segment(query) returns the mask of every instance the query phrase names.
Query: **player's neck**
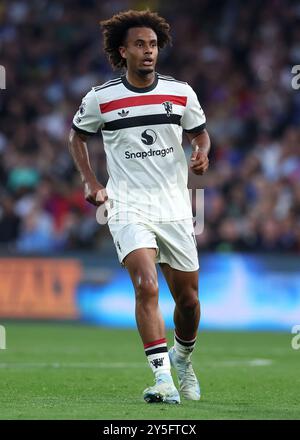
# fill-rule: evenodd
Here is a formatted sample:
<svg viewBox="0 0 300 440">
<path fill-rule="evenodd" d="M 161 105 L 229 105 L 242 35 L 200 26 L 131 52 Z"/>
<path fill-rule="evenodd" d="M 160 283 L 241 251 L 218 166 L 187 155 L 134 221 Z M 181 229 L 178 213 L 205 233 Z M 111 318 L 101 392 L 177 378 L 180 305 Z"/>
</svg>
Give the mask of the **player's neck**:
<svg viewBox="0 0 300 440">
<path fill-rule="evenodd" d="M 126 78 L 129 84 L 135 87 L 139 88 L 143 88 L 151 86 L 154 83 L 155 79 L 155 73 L 154 71 L 146 75 L 141 75 L 135 72 L 132 72 L 127 70 L 126 74 Z"/>
</svg>

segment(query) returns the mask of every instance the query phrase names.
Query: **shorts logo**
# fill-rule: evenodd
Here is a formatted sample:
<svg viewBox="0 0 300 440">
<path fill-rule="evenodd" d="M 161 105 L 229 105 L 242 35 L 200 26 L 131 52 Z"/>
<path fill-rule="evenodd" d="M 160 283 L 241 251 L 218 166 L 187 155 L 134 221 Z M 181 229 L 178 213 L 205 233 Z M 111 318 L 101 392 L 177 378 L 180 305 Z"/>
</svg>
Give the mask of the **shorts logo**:
<svg viewBox="0 0 300 440">
<path fill-rule="evenodd" d="M 120 252 L 122 251 L 119 241 L 117 241 L 116 244 Z"/>
<path fill-rule="evenodd" d="M 83 100 L 79 108 L 79 113 L 82 117 L 83 116 L 86 110 L 86 102 L 84 101 Z"/>
<path fill-rule="evenodd" d="M 167 117 L 170 117 L 173 111 L 172 106 L 172 102 L 168 101 L 163 102 L 162 104 L 164 107 L 167 114 Z"/>
<path fill-rule="evenodd" d="M 141 139 L 144 144 L 147 145 L 151 145 L 155 143 L 157 139 L 157 135 L 156 134 L 153 130 L 149 129 L 148 129 L 144 131 L 143 131 L 141 135 Z"/>
</svg>

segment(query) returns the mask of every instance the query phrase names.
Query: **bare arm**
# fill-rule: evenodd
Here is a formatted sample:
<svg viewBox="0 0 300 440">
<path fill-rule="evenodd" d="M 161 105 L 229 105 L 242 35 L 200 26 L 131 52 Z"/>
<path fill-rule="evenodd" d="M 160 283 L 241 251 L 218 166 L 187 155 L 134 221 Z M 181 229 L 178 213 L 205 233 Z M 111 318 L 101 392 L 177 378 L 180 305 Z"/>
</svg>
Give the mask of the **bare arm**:
<svg viewBox="0 0 300 440">
<path fill-rule="evenodd" d="M 198 133 L 187 133 L 188 138 L 193 148 L 193 152 L 191 158 L 190 168 L 194 174 L 201 175 L 207 171 L 209 164 L 208 154 L 210 150 L 211 145 L 210 140 L 208 133 L 206 129 L 205 129 Z"/>
<path fill-rule="evenodd" d="M 84 183 L 84 187 L 85 199 L 93 205 L 98 206 L 104 203 L 107 199 L 107 195 L 104 186 L 99 183 L 92 169 L 90 164 L 87 146 L 87 142 L 88 136 L 77 132 L 72 128 L 69 135 L 69 151 L 80 174 L 82 182 Z"/>
</svg>

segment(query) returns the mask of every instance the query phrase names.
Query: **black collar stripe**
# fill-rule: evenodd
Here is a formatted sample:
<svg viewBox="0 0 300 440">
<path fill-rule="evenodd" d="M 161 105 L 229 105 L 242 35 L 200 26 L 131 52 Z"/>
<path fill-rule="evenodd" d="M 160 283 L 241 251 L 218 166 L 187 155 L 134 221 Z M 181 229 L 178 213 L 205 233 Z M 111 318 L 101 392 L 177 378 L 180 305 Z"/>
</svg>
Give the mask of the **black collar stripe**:
<svg viewBox="0 0 300 440">
<path fill-rule="evenodd" d="M 155 73 L 155 77 L 154 81 L 150 86 L 142 88 L 136 87 L 130 84 L 127 79 L 126 76 L 126 75 L 121 76 L 122 81 L 125 87 L 131 91 L 135 92 L 136 93 L 146 93 L 151 91 L 155 89 L 158 83 L 158 75 L 159 74 Z"/>
</svg>

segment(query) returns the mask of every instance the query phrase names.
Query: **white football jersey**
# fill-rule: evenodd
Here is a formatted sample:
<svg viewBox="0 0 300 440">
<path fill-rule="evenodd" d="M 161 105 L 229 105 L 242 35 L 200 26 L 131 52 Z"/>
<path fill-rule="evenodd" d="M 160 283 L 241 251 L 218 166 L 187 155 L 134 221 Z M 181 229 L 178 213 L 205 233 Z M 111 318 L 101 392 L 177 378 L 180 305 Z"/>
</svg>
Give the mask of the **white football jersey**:
<svg viewBox="0 0 300 440">
<path fill-rule="evenodd" d="M 125 75 L 92 89 L 84 98 L 73 120 L 73 130 L 89 135 L 97 133 L 100 128 L 102 133 L 109 177 L 106 188 L 110 203 L 107 204 L 109 218 L 119 212 L 130 212 L 138 214 L 155 221 L 171 221 L 192 218 L 192 211 L 187 183 L 188 175 L 188 167 L 182 144 L 182 132 L 198 132 L 205 128 L 206 118 L 194 91 L 187 83 L 175 80 L 174 78 L 156 73 L 154 84 L 145 88 L 137 88 L 128 83 Z"/>
</svg>

